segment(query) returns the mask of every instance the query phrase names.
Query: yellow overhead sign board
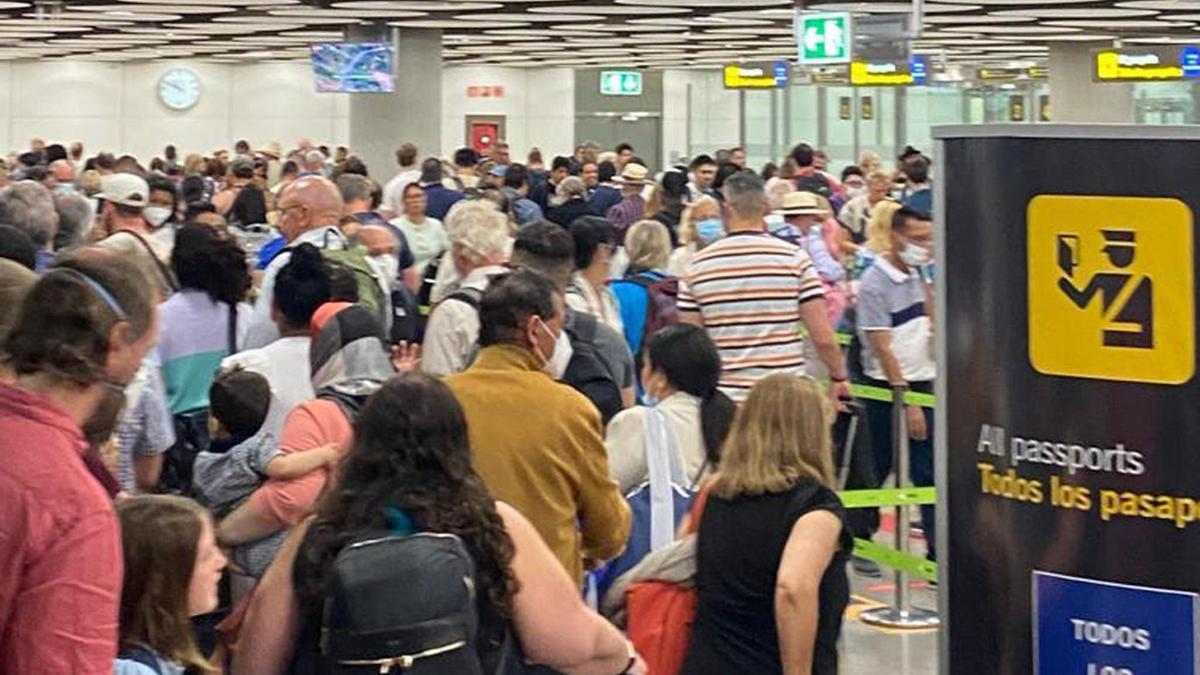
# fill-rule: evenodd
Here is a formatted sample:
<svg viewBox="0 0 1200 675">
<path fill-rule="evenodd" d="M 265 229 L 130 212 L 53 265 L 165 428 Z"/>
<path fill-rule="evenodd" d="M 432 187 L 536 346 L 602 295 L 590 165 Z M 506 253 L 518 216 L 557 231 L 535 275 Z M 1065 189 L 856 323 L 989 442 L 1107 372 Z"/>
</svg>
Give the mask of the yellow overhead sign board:
<svg viewBox="0 0 1200 675">
<path fill-rule="evenodd" d="M 851 62 L 849 72 L 851 85 L 859 86 L 891 86 L 920 85 L 925 84 L 927 71 L 926 62 L 924 57 L 917 55 L 910 58 L 908 63 L 885 62 L 880 63 L 857 61 Z"/>
<path fill-rule="evenodd" d="M 786 61 L 741 64 L 732 64 L 724 66 L 724 86 L 728 89 L 770 89 L 788 87 L 790 70 Z"/>
<path fill-rule="evenodd" d="M 1047 70 L 1043 67 L 1030 67 L 1026 68 L 981 68 L 977 69 L 976 74 L 977 79 L 981 81 L 1012 80 L 1033 79 L 1045 79 L 1047 76 Z"/>
<path fill-rule="evenodd" d="M 1110 81 L 1163 81 L 1180 80 L 1200 76 L 1200 48 L 1193 46 L 1178 48 L 1103 49 L 1094 53 L 1094 80 L 1099 82 Z"/>
</svg>

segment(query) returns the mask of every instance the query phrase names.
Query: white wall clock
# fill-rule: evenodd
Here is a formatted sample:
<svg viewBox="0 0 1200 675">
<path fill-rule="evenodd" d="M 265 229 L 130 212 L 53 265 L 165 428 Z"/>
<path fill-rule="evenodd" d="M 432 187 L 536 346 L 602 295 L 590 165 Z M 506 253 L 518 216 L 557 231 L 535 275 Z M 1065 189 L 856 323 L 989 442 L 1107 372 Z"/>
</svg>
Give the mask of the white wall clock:
<svg viewBox="0 0 1200 675">
<path fill-rule="evenodd" d="M 201 82 L 199 76 L 193 71 L 183 68 L 172 68 L 163 74 L 158 81 L 157 91 L 158 97 L 162 104 L 171 109 L 181 111 L 190 109 L 198 102 L 201 92 Z"/>
</svg>

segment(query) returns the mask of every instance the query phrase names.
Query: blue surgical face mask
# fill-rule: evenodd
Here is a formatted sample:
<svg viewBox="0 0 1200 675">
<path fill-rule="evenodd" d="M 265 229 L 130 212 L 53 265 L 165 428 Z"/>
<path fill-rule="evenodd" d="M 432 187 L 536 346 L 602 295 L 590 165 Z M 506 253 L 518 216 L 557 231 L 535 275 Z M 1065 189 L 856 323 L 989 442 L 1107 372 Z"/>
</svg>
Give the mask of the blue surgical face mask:
<svg viewBox="0 0 1200 675">
<path fill-rule="evenodd" d="M 699 221 L 696 225 L 697 236 L 704 245 L 708 245 L 721 238 L 724 232 L 723 223 L 719 218 L 710 218 Z"/>
</svg>

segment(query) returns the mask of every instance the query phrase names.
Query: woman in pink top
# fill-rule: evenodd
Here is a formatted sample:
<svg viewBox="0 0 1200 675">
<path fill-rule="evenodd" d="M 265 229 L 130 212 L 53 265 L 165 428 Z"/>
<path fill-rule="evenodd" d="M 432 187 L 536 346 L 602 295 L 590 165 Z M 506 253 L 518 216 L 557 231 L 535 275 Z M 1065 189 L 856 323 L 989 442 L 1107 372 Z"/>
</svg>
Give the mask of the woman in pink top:
<svg viewBox="0 0 1200 675">
<path fill-rule="evenodd" d="M 318 398 L 299 404 L 289 413 L 280 438 L 280 450 L 284 453 L 301 452 L 332 445 L 345 453 L 352 441 L 352 422 L 366 399 L 394 374 L 378 320 L 371 310 L 361 305 L 340 302 L 324 304 L 314 315 L 312 322 L 314 336 L 310 352 L 313 386 Z M 224 546 L 241 546 L 270 537 L 297 524 L 311 512 L 329 477 L 329 468 L 322 468 L 297 478 L 286 480 L 270 479 L 255 491 L 249 500 L 222 521 L 217 536 Z"/>
<path fill-rule="evenodd" d="M 120 537 L 111 501 L 82 461 L 88 446 L 81 428 L 113 430 L 128 386 L 157 337 L 151 283 L 127 258 L 108 250 L 84 249 L 57 263 L 31 289 L 0 351 L 5 353 L 7 372 L 0 390 L 0 543 L 0 673 L 109 674 L 117 649 L 117 616 L 122 576 Z"/>
</svg>

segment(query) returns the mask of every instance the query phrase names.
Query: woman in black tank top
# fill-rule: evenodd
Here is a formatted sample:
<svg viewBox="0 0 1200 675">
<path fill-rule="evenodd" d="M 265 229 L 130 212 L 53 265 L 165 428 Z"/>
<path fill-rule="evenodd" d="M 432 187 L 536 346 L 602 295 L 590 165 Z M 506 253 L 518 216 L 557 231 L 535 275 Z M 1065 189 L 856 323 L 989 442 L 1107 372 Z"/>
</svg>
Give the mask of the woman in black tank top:
<svg viewBox="0 0 1200 675">
<path fill-rule="evenodd" d="M 682 672 L 687 675 L 746 673 L 765 675 L 785 672 L 785 664 L 801 668 L 809 663 L 815 675 L 837 674 L 837 641 L 850 592 L 844 565 L 853 543 L 839 499 L 828 487 L 832 481 L 830 417 L 826 394 L 813 380 L 776 374 L 760 382 L 750 394 L 726 442 L 718 476 L 701 517 L 697 543 L 697 609 L 689 651 Z"/>
</svg>

